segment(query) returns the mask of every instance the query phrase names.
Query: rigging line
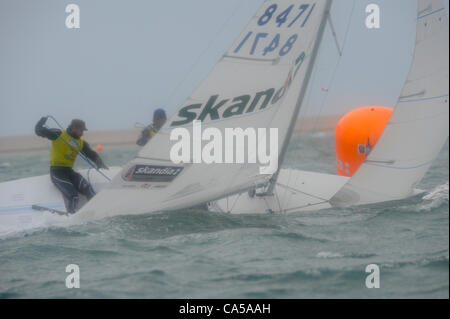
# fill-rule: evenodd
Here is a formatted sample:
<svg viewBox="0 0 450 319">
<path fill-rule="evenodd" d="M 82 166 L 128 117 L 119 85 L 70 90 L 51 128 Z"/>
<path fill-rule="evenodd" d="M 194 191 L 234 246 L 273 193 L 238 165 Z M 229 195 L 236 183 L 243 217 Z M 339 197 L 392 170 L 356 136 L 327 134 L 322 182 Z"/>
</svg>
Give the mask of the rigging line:
<svg viewBox="0 0 450 319">
<path fill-rule="evenodd" d="M 285 213 L 286 212 L 291 211 L 304 208 L 307 207 L 318 206 L 316 205 L 326 204 L 330 202 L 328 201 L 323 201 L 325 202 L 320 202 L 312 204 L 304 205 L 290 208 L 286 209 Z"/>
<path fill-rule="evenodd" d="M 202 59 L 202 58 L 209 50 L 212 46 L 212 45 L 217 39 L 219 34 L 221 34 L 225 29 L 227 27 L 231 20 L 236 14 L 241 7 L 244 2 L 238 0 L 238 4 L 234 9 L 231 15 L 225 22 L 221 27 L 220 29 L 209 43 L 207 46 L 203 51 L 198 57 L 196 61 L 190 66 L 188 71 L 184 77 L 182 79 L 177 85 L 166 100 L 165 102 L 166 106 L 171 100 L 175 94 L 179 89 L 186 81 L 187 79 L 194 69 Z"/>
<path fill-rule="evenodd" d="M 299 179 L 299 175 L 297 174 L 296 176 L 294 185 L 297 185 Z M 294 195 L 298 194 L 297 193 L 296 191 L 295 193 L 296 189 L 293 193 L 291 189 L 291 194 Z M 279 183 L 280 185 L 278 186 L 282 187 L 284 186 L 280 183 Z M 287 190 L 289 189 L 285 187 L 286 191 Z M 292 195 L 291 198 L 293 197 Z M 288 185 L 290 185 L 289 183 Z"/>
<path fill-rule="evenodd" d="M 243 193 L 239 193 L 230 210 L 231 212 L 233 210 L 237 202 Z"/>
<path fill-rule="evenodd" d="M 326 0 L 323 13 L 320 17 L 320 23 L 317 30 L 317 37 L 311 41 L 310 45 L 313 46 L 309 60 L 305 68 L 305 74 L 303 80 L 301 83 L 300 92 L 296 100 L 295 106 L 283 141 L 279 154 L 279 158 L 278 160 L 280 164 L 275 173 L 273 173 L 266 193 L 271 194 L 276 183 L 281 168 L 280 166 L 284 161 L 289 144 L 292 137 L 297 120 L 299 115 L 300 109 L 303 103 L 306 93 L 314 68 L 315 62 L 317 58 L 322 41 L 326 25 L 326 15 L 328 15 L 332 4 L 331 0 Z"/>
<path fill-rule="evenodd" d="M 438 13 L 444 10 L 445 10 L 445 8 L 442 8 L 438 9 L 430 13 L 420 16 L 417 18 L 418 20 L 428 16 L 431 15 Z"/>
<path fill-rule="evenodd" d="M 367 162 L 366 164 L 368 165 L 375 166 L 383 168 L 393 169 L 402 170 L 410 170 L 420 168 L 426 166 L 430 164 L 434 161 L 434 159 L 414 166 L 404 166 L 402 167 L 390 166 L 374 163 Z"/>
<path fill-rule="evenodd" d="M 424 101 L 443 98 L 449 96 L 449 94 L 444 94 L 444 95 L 429 97 L 425 98 L 411 99 L 409 100 L 405 99 L 401 99 L 397 102 L 400 103 L 418 102 Z M 407 97 L 402 97 L 405 98 Z"/>
<path fill-rule="evenodd" d="M 305 103 L 305 108 L 302 108 L 300 112 L 304 112 L 306 119 L 306 115 L 311 108 L 311 104 L 312 90 L 311 88 L 313 88 L 316 82 L 317 78 L 317 72 L 313 72 L 311 81 L 309 85 L 308 91 Z M 298 118 L 297 121 L 299 129 L 297 137 L 300 139 L 305 135 L 305 130 L 301 130 L 302 122 L 301 116 L 299 120 Z"/>
<path fill-rule="evenodd" d="M 262 197 L 266 205 L 266 207 L 267 209 L 272 211 L 272 209 L 270 205 L 268 203 L 266 197 L 268 196 L 264 196 Z"/>
<path fill-rule="evenodd" d="M 285 191 L 285 195 L 284 195 L 286 203 L 286 206 L 288 206 L 291 199 L 291 196 L 288 197 L 286 188 Z M 287 184 L 290 185 L 291 178 L 293 174 L 287 174 L 289 175 Z M 297 177 L 298 179 L 298 176 Z"/>
<path fill-rule="evenodd" d="M 340 56 L 342 56 L 342 51 L 339 45 L 338 38 L 337 40 L 337 35 L 333 24 L 331 19 L 331 15 L 329 13 L 328 18 L 328 20 L 331 30 L 333 37 L 335 41 L 336 46 Z"/>
<path fill-rule="evenodd" d="M 282 107 L 278 107 L 274 112 L 271 118 L 270 117 L 267 121 L 266 127 L 270 127 L 276 116 L 280 112 L 281 108 Z M 312 41 L 307 48 L 308 49 L 304 51 L 306 52 L 310 52 L 314 46 L 314 41 Z M 309 59 L 311 56 L 311 54 L 306 54 L 305 61 Z M 306 89 L 305 98 L 306 99 L 309 93 Z M 314 78 L 315 74 L 315 72 L 312 72 L 311 78 Z M 281 105 L 284 103 L 284 96 L 282 100 Z M 313 66 L 313 71 L 315 68 L 315 66 Z M 269 1 L 270 0 L 265 0 L 265 2 Z M 308 86 L 310 85 L 309 83 Z"/>
<path fill-rule="evenodd" d="M 313 195 L 289 186 L 282 184 L 278 182 L 277 181 L 277 185 L 286 189 L 288 189 L 292 191 L 306 195 L 320 200 L 327 201 L 328 201 L 327 199 L 319 197 L 320 196 Z"/>
<path fill-rule="evenodd" d="M 350 27 L 354 13 L 356 2 L 356 0 L 354 0 L 353 3 L 348 24 L 347 23 L 347 28 L 344 37 L 343 45 L 342 49 L 343 51 L 348 38 L 349 30 L 350 32 Z M 333 82 L 342 58 L 342 51 L 340 51 L 340 56 L 333 72 L 332 77 L 328 86 L 328 90 Z M 319 115 L 317 116 L 314 124 L 311 128 L 311 132 L 313 133 L 316 131 L 318 119 L 321 113 L 326 100 L 326 96 L 320 108 Z M 306 101 L 309 102 L 312 94 L 310 89 Z M 328 12 L 327 20 L 331 23 L 330 14 L 332 13 Z M 313 72 L 312 81 L 314 81 L 316 76 L 317 72 Z M 300 120 L 300 136 L 304 135 L 301 130 L 302 124 Z M 309 108 L 310 102 L 307 105 L 307 111 Z M 309 196 L 316 197 L 309 194 L 303 193 Z M 309 83 L 310 86 L 313 87 L 313 83 Z M 321 200 L 326 200 L 321 198 L 317 198 Z M 332 32 L 335 29 L 332 27 Z M 314 66 L 315 69 L 318 66 Z"/>
<path fill-rule="evenodd" d="M 314 87 L 314 83 L 316 83 L 317 78 L 317 74 L 316 69 L 317 71 L 317 66 L 314 66 L 310 82 L 308 85 L 308 88 L 306 93 L 305 100 L 299 114 L 299 119 L 297 119 L 296 124 L 296 126 L 298 122 L 299 131 L 296 136 L 296 137 L 300 138 L 305 135 L 304 134 L 301 129 L 301 125 L 302 123 L 300 113 L 304 112 L 304 114 L 308 114 L 308 112 L 310 109 L 311 104 L 310 102 L 312 94 L 312 89 L 310 88 Z"/>
<path fill-rule="evenodd" d="M 401 124 L 413 123 L 424 120 L 429 120 L 438 118 L 442 116 L 447 116 L 448 118 L 448 110 L 446 110 L 441 112 L 427 116 L 417 117 L 411 120 L 395 121 L 393 121 L 387 124 L 387 125 L 391 126 Z"/>
<path fill-rule="evenodd" d="M 276 191 L 274 191 L 274 194 L 278 203 L 279 209 L 281 214 L 283 212 L 283 208 L 282 207 L 278 196 L 278 192 Z"/>
<path fill-rule="evenodd" d="M 281 108 L 282 107 L 278 107 L 274 112 L 273 116 L 267 120 L 267 122 L 266 127 L 270 127 L 271 124 L 278 113 L 280 112 Z M 306 51 L 304 52 L 310 52 L 314 46 L 314 41 L 312 41 L 309 45 Z M 310 94 L 310 90 L 306 90 L 304 101 L 305 102 Z M 311 76 L 311 80 L 308 82 L 310 82 L 314 79 L 315 75 L 315 72 L 312 72 Z M 311 57 L 311 54 L 307 54 L 305 58 L 305 61 Z M 300 108 L 299 112 L 301 112 L 305 103 L 302 103 L 302 107 Z M 313 69 L 313 71 L 316 67 L 314 64 Z M 310 86 L 310 83 L 308 83 L 307 88 Z M 282 100 L 281 104 L 285 103 L 284 102 L 284 100 Z M 266 2 L 268 1 L 270 0 L 266 0 Z M 298 121 L 297 119 L 296 124 Z"/>
<path fill-rule="evenodd" d="M 317 116 L 314 124 L 312 128 L 312 133 L 318 132 L 317 131 L 317 126 L 318 120 L 322 113 L 324 107 L 329 96 L 329 92 L 331 87 L 334 82 L 337 72 L 338 69 L 342 60 L 342 56 L 341 54 L 336 65 L 333 71 L 332 76 L 329 82 L 329 84 L 327 88 L 328 91 L 323 100 L 319 109 L 319 112 Z M 344 37 L 344 39 L 342 47 L 342 52 L 344 51 L 350 29 L 350 27 L 352 22 L 352 18 L 354 14 L 356 4 L 356 0 L 354 0 L 350 15 L 349 22 L 348 22 L 346 31 Z"/>
</svg>

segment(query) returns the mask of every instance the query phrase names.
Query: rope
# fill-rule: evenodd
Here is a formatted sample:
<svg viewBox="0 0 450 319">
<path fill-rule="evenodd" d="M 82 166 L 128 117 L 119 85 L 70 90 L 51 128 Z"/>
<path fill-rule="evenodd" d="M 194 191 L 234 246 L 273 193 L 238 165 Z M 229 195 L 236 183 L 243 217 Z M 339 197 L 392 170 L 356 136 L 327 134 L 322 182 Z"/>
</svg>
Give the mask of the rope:
<svg viewBox="0 0 450 319">
<path fill-rule="evenodd" d="M 342 59 L 342 52 L 344 51 L 350 29 L 350 26 L 352 22 L 352 18 L 353 16 L 356 3 L 356 0 L 354 0 L 349 20 L 349 24 L 348 22 L 347 27 L 344 37 L 344 40 L 342 46 L 342 51 L 338 53 L 340 53 L 340 55 L 332 74 L 331 78 L 327 87 L 327 93 L 320 106 L 318 116 L 317 114 L 316 119 L 312 128 L 312 133 L 318 132 L 317 131 L 317 124 L 318 120 L 322 113 L 322 111 L 327 101 L 329 96 L 329 92 L 331 87 L 334 82 L 337 71 L 340 65 L 340 63 Z M 331 32 L 333 33 L 333 29 Z"/>
</svg>

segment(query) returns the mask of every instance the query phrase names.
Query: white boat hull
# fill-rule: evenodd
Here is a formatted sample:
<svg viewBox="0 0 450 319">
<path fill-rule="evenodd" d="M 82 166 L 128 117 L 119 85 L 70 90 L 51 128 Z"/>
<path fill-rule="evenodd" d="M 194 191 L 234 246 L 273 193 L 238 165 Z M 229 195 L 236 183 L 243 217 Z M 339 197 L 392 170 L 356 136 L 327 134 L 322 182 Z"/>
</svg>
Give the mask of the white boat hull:
<svg viewBox="0 0 450 319">
<path fill-rule="evenodd" d="M 14 231 L 26 229 L 29 226 L 38 226 L 43 224 L 46 220 L 62 218 L 67 219 L 66 217 L 54 216 L 48 212 L 36 211 L 31 208 L 32 205 L 37 205 L 54 209 L 61 211 L 66 211 L 63 198 L 60 192 L 52 183 L 49 174 L 0 183 L 0 235 Z M 95 191 L 99 192 L 102 188 L 108 184 L 108 181 L 96 171 L 92 169 L 85 169 L 78 172 L 83 176 L 90 181 Z M 108 170 L 101 171 L 110 178 L 117 174 L 122 169 L 119 167 L 113 167 Z M 86 203 L 86 198 L 81 194 L 79 208 Z"/>
<path fill-rule="evenodd" d="M 311 172 L 289 169 L 282 169 L 280 173 L 272 196 L 252 196 L 247 192 L 231 196 L 212 202 L 208 204 L 208 210 L 215 212 L 226 212 L 234 214 L 277 213 L 286 213 L 300 211 L 325 209 L 332 207 L 328 202 L 347 182 L 350 178 L 341 176 Z"/>
<path fill-rule="evenodd" d="M 349 181 L 348 177 L 289 169 L 282 169 L 280 173 L 272 196 L 252 196 L 247 192 L 231 196 L 208 203 L 208 211 L 220 213 L 245 214 L 289 213 L 293 212 L 317 210 L 331 208 L 330 199 Z M 55 225 L 76 223 L 80 221 L 90 220 L 90 218 L 82 218 L 78 220 L 46 212 L 33 210 L 31 205 L 37 205 L 54 209 L 65 212 L 64 200 L 60 192 L 52 183 L 48 174 L 40 176 L 26 178 L 0 183 L 0 237 L 8 234 L 33 228 L 46 227 Z M 97 193 L 108 185 L 108 181 L 94 170 L 83 170 L 79 173 L 89 180 Z M 113 167 L 107 171 L 103 171 L 108 177 L 112 178 L 121 171 L 121 167 Z M 80 207 L 86 203 L 86 199 L 80 195 Z"/>
</svg>

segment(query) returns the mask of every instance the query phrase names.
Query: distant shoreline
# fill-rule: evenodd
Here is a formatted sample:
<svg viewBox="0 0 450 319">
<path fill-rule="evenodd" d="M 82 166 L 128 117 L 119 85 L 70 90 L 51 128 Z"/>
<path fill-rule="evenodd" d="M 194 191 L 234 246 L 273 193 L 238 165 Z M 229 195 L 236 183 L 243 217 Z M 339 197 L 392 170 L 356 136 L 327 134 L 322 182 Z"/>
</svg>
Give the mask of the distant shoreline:
<svg viewBox="0 0 450 319">
<path fill-rule="evenodd" d="M 99 144 L 104 145 L 120 145 L 135 144 L 140 133 L 141 129 L 137 128 L 128 129 L 104 131 L 86 131 L 84 138 L 90 145 L 94 147 Z M 0 154 L 11 153 L 28 152 L 33 151 L 48 150 L 51 142 L 44 138 L 39 137 L 35 135 L 20 135 L 16 136 L 8 136 L 0 137 Z M 297 121 L 295 130 L 296 132 L 305 131 L 330 131 L 334 129 L 337 119 L 334 115 L 333 117 L 311 118 L 303 118 Z"/>
<path fill-rule="evenodd" d="M 12 136 L 0 137 L 0 153 L 9 153 L 24 152 L 44 150 L 48 150 L 50 146 L 51 141 L 34 135 L 21 135 L 19 136 Z M 125 130 L 103 131 L 87 131 L 83 138 L 94 148 L 97 144 L 108 145 L 113 145 L 134 144 L 140 132 L 140 129 L 129 129 Z"/>
</svg>

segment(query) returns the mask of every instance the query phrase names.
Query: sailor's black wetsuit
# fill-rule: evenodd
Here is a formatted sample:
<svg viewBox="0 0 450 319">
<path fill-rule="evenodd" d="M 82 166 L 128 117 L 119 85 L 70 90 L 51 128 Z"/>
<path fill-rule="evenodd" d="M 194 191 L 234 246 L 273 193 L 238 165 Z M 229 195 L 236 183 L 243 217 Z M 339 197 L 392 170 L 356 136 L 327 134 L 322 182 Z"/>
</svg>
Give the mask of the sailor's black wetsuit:
<svg viewBox="0 0 450 319">
<path fill-rule="evenodd" d="M 50 175 L 53 183 L 61 192 L 64 198 L 66 208 L 68 213 L 74 213 L 76 210 L 78 202 L 78 192 L 86 196 L 89 201 L 95 194 L 95 193 L 90 184 L 78 173 L 73 170 L 72 167 L 64 166 L 50 165 Z M 58 129 L 50 129 L 43 126 L 48 118 L 44 117 L 43 116 L 35 126 L 35 133 L 39 136 L 47 138 L 53 141 L 57 140 L 63 133 L 63 131 Z M 91 149 L 87 142 L 83 141 L 83 146 L 81 151 L 99 167 L 106 167 L 97 153 Z M 70 130 L 66 130 L 67 134 L 75 140 L 77 139 L 70 134 Z"/>
<path fill-rule="evenodd" d="M 138 139 L 136 143 L 137 145 L 141 146 L 145 146 L 150 139 L 156 134 L 158 130 L 156 129 L 154 125 L 150 124 L 152 125 L 149 125 L 142 130 L 141 134 Z"/>
</svg>

